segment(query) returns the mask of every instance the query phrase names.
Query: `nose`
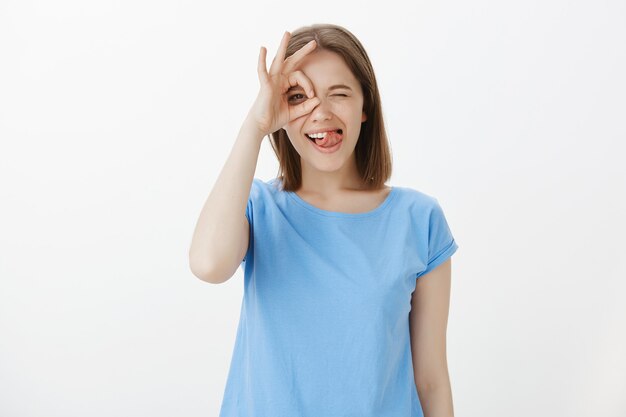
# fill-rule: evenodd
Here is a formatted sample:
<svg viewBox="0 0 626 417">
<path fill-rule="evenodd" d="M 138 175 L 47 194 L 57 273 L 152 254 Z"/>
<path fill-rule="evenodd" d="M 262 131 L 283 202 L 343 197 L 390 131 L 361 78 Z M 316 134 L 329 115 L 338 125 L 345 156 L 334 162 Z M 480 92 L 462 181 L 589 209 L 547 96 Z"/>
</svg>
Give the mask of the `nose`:
<svg viewBox="0 0 626 417">
<path fill-rule="evenodd" d="M 327 103 L 326 99 L 319 97 L 320 101 L 318 105 L 311 111 L 311 117 L 313 121 L 317 121 L 326 120 L 332 118 L 332 114 Z"/>
</svg>

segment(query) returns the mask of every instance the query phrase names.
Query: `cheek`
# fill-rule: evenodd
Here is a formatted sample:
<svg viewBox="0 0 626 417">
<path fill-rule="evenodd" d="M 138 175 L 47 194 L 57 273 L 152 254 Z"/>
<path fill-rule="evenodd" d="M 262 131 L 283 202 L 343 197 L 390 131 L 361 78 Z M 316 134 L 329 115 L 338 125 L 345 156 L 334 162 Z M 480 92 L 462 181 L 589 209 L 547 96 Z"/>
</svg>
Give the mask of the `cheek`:
<svg viewBox="0 0 626 417">
<path fill-rule="evenodd" d="M 289 138 L 292 138 L 295 131 L 295 130 L 292 125 L 292 123 L 285 124 L 282 128 L 286 133 Z"/>
<path fill-rule="evenodd" d="M 305 117 L 303 116 L 299 118 L 291 121 L 284 125 L 283 128 L 285 130 L 289 133 L 295 133 L 299 132 L 302 128 L 304 124 Z"/>
<path fill-rule="evenodd" d="M 339 102 L 335 103 L 332 107 L 333 112 L 334 112 L 338 115 L 343 115 L 341 116 L 352 118 L 356 115 L 360 116 L 362 110 L 362 106 L 358 105 L 358 103 L 353 102 L 349 102 Z"/>
<path fill-rule="evenodd" d="M 303 146 L 299 138 L 299 134 L 297 129 L 289 128 L 285 129 L 285 130 L 287 134 L 287 140 L 289 140 L 292 146 L 297 150 Z"/>
</svg>

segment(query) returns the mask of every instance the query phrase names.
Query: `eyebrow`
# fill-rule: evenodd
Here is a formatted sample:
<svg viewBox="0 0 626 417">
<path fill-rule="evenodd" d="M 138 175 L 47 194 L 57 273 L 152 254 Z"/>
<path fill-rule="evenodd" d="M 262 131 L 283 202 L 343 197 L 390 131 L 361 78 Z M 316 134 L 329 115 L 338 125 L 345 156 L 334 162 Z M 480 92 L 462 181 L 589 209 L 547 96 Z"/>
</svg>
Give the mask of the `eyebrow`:
<svg viewBox="0 0 626 417">
<path fill-rule="evenodd" d="M 336 84 L 329 87 L 328 90 L 329 91 L 337 89 L 346 89 L 352 91 L 352 89 L 348 86 L 344 84 Z M 303 89 L 302 88 L 300 85 L 296 85 L 289 88 L 287 91 L 288 92 L 299 89 Z"/>
</svg>

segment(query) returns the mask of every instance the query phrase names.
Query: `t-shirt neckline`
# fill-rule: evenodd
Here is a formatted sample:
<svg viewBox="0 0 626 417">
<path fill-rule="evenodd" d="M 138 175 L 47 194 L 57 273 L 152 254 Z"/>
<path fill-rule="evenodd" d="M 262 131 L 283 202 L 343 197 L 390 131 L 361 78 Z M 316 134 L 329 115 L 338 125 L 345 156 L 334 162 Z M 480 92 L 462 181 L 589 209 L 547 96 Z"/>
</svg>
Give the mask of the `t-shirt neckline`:
<svg viewBox="0 0 626 417">
<path fill-rule="evenodd" d="M 284 191 L 292 200 L 301 206 L 319 215 L 330 217 L 351 218 L 363 218 L 376 215 L 384 211 L 388 207 L 395 196 L 397 194 L 398 188 L 391 185 L 391 189 L 383 202 L 373 209 L 366 212 L 356 213 L 349 213 L 322 209 L 309 203 L 300 197 L 296 192 L 290 191 Z M 280 188 L 282 185 L 279 179 L 275 178 Z"/>
</svg>

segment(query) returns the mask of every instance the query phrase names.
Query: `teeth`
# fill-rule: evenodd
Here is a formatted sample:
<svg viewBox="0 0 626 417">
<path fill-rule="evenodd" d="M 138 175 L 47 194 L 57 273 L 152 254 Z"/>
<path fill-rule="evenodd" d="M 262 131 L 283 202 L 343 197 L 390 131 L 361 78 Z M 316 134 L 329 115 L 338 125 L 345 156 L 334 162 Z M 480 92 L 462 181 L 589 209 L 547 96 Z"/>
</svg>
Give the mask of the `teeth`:
<svg viewBox="0 0 626 417">
<path fill-rule="evenodd" d="M 308 137 L 312 138 L 321 139 L 319 138 L 324 138 L 328 132 L 322 132 L 324 133 L 307 134 Z"/>
</svg>

